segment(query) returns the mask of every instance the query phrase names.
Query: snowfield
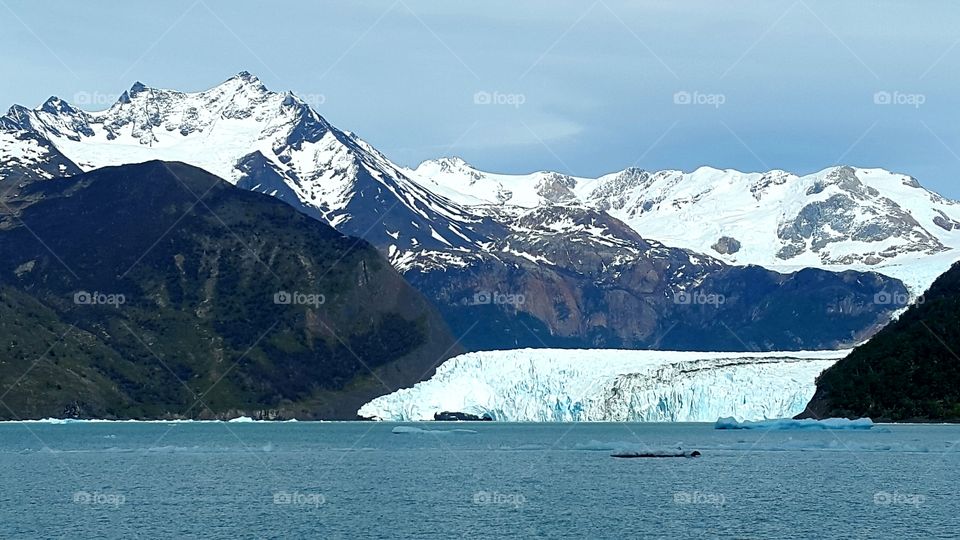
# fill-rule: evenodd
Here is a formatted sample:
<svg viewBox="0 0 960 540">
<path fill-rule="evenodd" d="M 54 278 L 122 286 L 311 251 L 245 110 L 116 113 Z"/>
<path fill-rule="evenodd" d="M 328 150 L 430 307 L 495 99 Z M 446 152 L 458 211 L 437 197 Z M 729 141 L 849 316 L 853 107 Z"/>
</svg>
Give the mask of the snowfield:
<svg viewBox="0 0 960 540">
<path fill-rule="evenodd" d="M 792 417 L 802 411 L 814 393 L 816 376 L 847 354 L 848 350 L 799 352 L 744 353 L 602 350 L 525 349 L 467 353 L 444 362 L 430 379 L 366 403 L 358 412 L 360 416 L 387 421 L 411 421 L 432 420 L 436 412 L 448 411 L 490 416 L 493 420 L 541 422 L 566 421 L 711 422 L 730 417 L 741 421 Z"/>
</svg>

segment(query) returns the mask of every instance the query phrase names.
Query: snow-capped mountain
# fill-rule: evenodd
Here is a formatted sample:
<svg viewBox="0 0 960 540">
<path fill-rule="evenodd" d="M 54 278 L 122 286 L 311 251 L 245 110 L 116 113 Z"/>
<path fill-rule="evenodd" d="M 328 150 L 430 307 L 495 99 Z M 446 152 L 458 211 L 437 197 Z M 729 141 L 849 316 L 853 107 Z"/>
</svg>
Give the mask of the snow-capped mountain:
<svg viewBox="0 0 960 540">
<path fill-rule="evenodd" d="M 420 263 L 448 264 L 448 258 L 427 251 L 474 253 L 507 234 L 504 221 L 513 221 L 525 209 L 547 206 L 585 206 L 601 210 L 623 221 L 643 237 L 713 256 L 729 264 L 755 264 L 783 271 L 807 267 L 880 271 L 906 281 L 918 293 L 957 258 L 955 249 L 960 247 L 960 205 L 923 188 L 911 177 L 882 170 L 833 167 L 804 177 L 781 171 L 746 173 L 704 167 L 692 172 L 629 169 L 597 178 L 584 178 L 546 171 L 523 175 L 494 174 L 478 170 L 456 157 L 424 162 L 415 171 L 398 166 L 355 135 L 335 128 L 295 94 L 269 91 L 254 75 L 244 71 L 212 89 L 191 93 L 152 88 L 137 82 L 107 110 L 87 113 L 54 96 L 34 110 L 16 104 L 0 120 L 0 176 L 24 175 L 33 159 L 35 177 L 78 172 L 70 161 L 85 171 L 104 166 L 155 160 L 182 161 L 205 169 L 241 187 L 273 195 L 349 234 L 362 236 L 384 250 L 399 267 Z"/>
<path fill-rule="evenodd" d="M 180 161 L 203 168 L 241 187 L 273 195 L 349 234 L 363 237 L 380 247 L 417 248 L 472 247 L 486 238 L 480 231 L 492 225 L 409 180 L 402 171 L 360 138 L 332 126 L 295 94 L 269 91 L 256 77 L 244 72 L 211 89 L 196 93 L 150 88 L 138 82 L 107 110 L 98 112 L 85 112 L 54 96 L 37 109 L 13 106 L 0 124 L 8 130 L 32 133 L 46 139 L 86 172 L 100 167 L 156 160 Z"/>
<path fill-rule="evenodd" d="M 201 167 L 240 187 L 280 198 L 305 214 L 327 222 L 345 234 L 365 238 L 384 252 L 396 268 L 438 305 L 456 334 L 472 348 L 502 348 L 537 345 L 588 347 L 661 347 L 708 350 L 795 349 L 844 346 L 865 338 L 882 325 L 900 305 L 877 304 L 875 295 L 905 296 L 901 283 L 877 274 L 810 272 L 780 274 L 762 269 L 729 266 L 717 250 L 711 256 L 683 247 L 672 230 L 665 246 L 639 226 L 630 210 L 647 188 L 623 178 L 583 179 L 547 172 L 520 177 L 484 174 L 455 159 L 424 164 L 415 171 L 402 169 L 357 136 L 334 127 L 295 94 L 269 91 L 256 77 L 244 72 L 209 90 L 190 93 L 153 88 L 137 83 L 106 110 L 88 113 L 54 97 L 35 109 L 13 106 L 0 124 L 17 168 L 0 169 L 14 184 L 51 177 L 50 166 L 59 166 L 63 175 L 108 166 L 154 160 L 178 161 Z M 684 293 L 701 293 L 725 300 L 707 305 L 678 302 Z M 747 239 L 733 237 L 725 243 L 727 255 Z M 499 294 L 525 302 L 498 302 Z M 35 164 L 31 179 L 21 170 Z M 483 329 L 466 337 L 475 322 Z M 929 252 L 943 248 L 929 239 Z"/>
<path fill-rule="evenodd" d="M 455 157 L 425 162 L 407 173 L 426 187 L 442 189 L 445 196 L 463 205 L 513 205 L 529 208 L 557 203 L 580 204 L 603 210 L 625 222 L 642 236 L 710 255 L 730 264 L 754 264 L 785 271 L 810 266 L 836 270 L 875 270 L 904 280 L 919 294 L 960 255 L 960 204 L 921 187 L 915 178 L 878 169 L 862 169 L 839 165 L 803 177 L 783 171 L 748 173 L 704 167 L 689 173 L 671 170 L 649 171 L 633 168 L 596 178 L 583 178 L 542 171 L 525 176 L 484 173 Z"/>
<path fill-rule="evenodd" d="M 753 354 L 733 353 L 693 353 L 664 351 L 575 350 L 530 349 L 468 353 L 445 361 L 431 379 L 368 402 L 358 412 L 359 416 L 389 421 L 432 420 L 437 412 L 460 412 L 503 421 L 577 421 L 712 422 L 724 417 L 751 420 L 792 417 L 802 411 L 815 390 L 815 378 L 850 351 L 831 351 Z"/>
<path fill-rule="evenodd" d="M 882 271 L 921 289 L 957 258 L 953 249 L 960 246 L 960 205 L 921 187 L 914 178 L 881 170 L 835 167 L 802 177 L 782 171 L 752 173 L 704 168 L 691 172 L 630 169 L 597 178 L 584 178 L 546 171 L 523 175 L 494 174 L 478 170 L 457 157 L 428 161 L 413 170 L 398 166 L 354 134 L 337 129 L 293 93 L 269 91 L 253 74 L 242 72 L 212 89 L 191 93 L 152 88 L 137 82 L 105 111 L 86 112 L 54 96 L 34 110 L 15 104 L 1 120 L 3 159 L 22 159 L 31 152 L 61 153 L 65 158 L 38 165 L 46 173 L 53 168 L 72 175 L 69 160 L 85 171 L 104 166 L 155 160 L 180 161 L 199 166 L 239 186 L 275 196 L 349 234 L 363 237 L 387 252 L 400 269 L 415 264 L 448 264 L 448 257 L 427 251 L 473 253 L 504 237 L 523 210 L 546 206 L 585 206 L 603 211 L 623 221 L 643 237 L 710 255 L 729 264 L 755 264 L 784 271 L 807 267 Z"/>
<path fill-rule="evenodd" d="M 573 189 L 586 180 L 584 179 L 547 171 L 536 172 L 528 175 L 509 175 L 495 174 L 479 171 L 461 159 L 456 157 L 422 162 L 418 169 L 405 171 L 426 185 L 451 199 L 465 205 L 492 204 L 517 206 L 529 208 L 547 204 L 570 203 L 579 201 Z"/>
</svg>

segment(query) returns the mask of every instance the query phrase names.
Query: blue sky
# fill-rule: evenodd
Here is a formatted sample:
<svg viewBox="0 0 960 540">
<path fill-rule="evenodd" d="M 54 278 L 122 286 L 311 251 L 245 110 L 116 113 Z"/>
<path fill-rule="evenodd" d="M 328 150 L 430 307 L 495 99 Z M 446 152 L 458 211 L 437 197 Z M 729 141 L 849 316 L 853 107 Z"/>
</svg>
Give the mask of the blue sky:
<svg viewBox="0 0 960 540">
<path fill-rule="evenodd" d="M 545 169 L 592 176 L 628 167 L 693 169 L 701 165 L 748 170 L 784 169 L 806 173 L 839 163 L 887 168 L 912 175 L 945 195 L 960 198 L 955 172 L 960 168 L 960 94 L 960 3 L 774 1 L 734 2 L 507 1 L 457 2 L 398 0 L 351 2 L 266 2 L 194 0 L 149 3 L 0 0 L 0 105 L 37 105 L 52 94 L 92 109 L 104 107 L 137 79 L 151 86 L 191 90 L 209 88 L 241 70 L 253 72 L 272 90 L 293 90 L 305 96 L 335 125 L 359 134 L 397 162 L 410 166 L 429 158 L 455 154 L 485 170 L 519 173 Z"/>
</svg>

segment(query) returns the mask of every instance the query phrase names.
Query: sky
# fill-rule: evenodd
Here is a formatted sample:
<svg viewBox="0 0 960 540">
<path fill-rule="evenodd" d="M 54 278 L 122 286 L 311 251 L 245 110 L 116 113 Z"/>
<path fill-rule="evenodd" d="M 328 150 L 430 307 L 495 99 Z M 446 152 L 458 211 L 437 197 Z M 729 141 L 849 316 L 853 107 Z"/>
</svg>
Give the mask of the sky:
<svg viewBox="0 0 960 540">
<path fill-rule="evenodd" d="M 0 0 L 0 108 L 16 103 L 35 107 L 54 94 L 86 110 L 104 109 L 137 80 L 154 87 L 193 91 L 210 88 L 244 69 L 256 74 L 270 90 L 297 92 L 333 124 L 358 134 L 400 165 L 414 166 L 426 159 L 457 155 L 480 169 L 504 173 L 554 170 L 579 176 L 596 176 L 629 167 L 693 170 L 702 165 L 751 171 L 781 169 L 805 174 L 838 164 L 885 168 L 914 176 L 925 186 L 960 200 L 960 185 L 955 180 L 960 161 L 960 3 L 942 2 L 772 0 L 718 2 L 489 0 L 482 2 L 395 0 L 281 2 L 194 0 L 153 2 Z"/>
</svg>

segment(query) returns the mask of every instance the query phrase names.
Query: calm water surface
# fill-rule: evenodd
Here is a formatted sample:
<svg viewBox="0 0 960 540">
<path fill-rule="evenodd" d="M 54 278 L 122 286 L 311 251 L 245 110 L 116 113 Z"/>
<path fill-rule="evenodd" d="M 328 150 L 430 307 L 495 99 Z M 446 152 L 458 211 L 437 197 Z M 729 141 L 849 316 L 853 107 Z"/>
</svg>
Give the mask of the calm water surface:
<svg viewBox="0 0 960 540">
<path fill-rule="evenodd" d="M 721 431 L 704 424 L 507 424 L 491 423 L 420 423 L 417 428 L 447 431 L 393 433 L 396 423 L 0 423 L 0 538 L 837 538 L 958 538 L 960 527 L 960 426 L 879 426 L 869 431 Z M 703 452 L 697 459 L 617 459 L 609 456 L 612 450 L 658 450 L 678 446 Z"/>
</svg>

